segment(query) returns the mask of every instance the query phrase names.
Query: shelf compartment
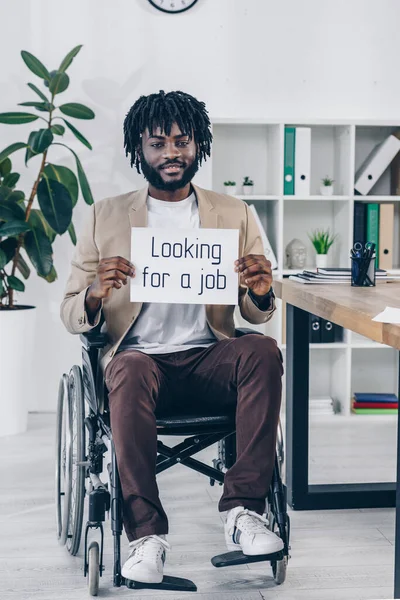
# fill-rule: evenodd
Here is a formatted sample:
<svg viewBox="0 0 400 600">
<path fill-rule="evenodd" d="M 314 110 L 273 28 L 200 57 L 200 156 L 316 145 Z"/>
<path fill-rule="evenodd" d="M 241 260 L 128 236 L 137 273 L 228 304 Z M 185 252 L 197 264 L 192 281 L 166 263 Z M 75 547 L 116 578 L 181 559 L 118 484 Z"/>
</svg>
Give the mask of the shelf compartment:
<svg viewBox="0 0 400 600">
<path fill-rule="evenodd" d="M 312 196 L 319 196 L 321 183 L 322 178 L 327 176 L 334 179 L 334 192 L 338 195 L 348 195 L 353 193 L 351 186 L 351 160 L 352 134 L 353 130 L 351 126 L 343 125 L 308 125 L 311 129 L 311 158 L 310 191 Z M 308 126 L 300 123 L 287 123 L 286 126 L 302 127 Z M 319 197 L 326 199 L 325 195 Z"/>
<path fill-rule="evenodd" d="M 363 163 L 375 147 L 386 139 L 390 135 L 399 131 L 399 126 L 381 126 L 357 125 L 355 128 L 355 174 Z M 355 196 L 355 200 L 366 199 L 373 202 L 373 197 L 377 196 L 383 199 L 392 200 L 391 193 L 391 166 L 389 165 L 376 182 L 369 192 L 368 196 Z M 398 199 L 398 196 L 393 197 Z"/>
<path fill-rule="evenodd" d="M 236 193 L 241 196 L 243 178 L 247 176 L 254 181 L 254 196 L 276 196 L 280 194 L 281 188 L 280 174 L 283 167 L 279 164 L 282 150 L 282 135 L 283 127 L 279 125 L 267 125 L 221 124 L 213 123 L 213 154 L 212 189 L 218 192 L 224 192 L 224 180 L 236 181 Z"/>
</svg>

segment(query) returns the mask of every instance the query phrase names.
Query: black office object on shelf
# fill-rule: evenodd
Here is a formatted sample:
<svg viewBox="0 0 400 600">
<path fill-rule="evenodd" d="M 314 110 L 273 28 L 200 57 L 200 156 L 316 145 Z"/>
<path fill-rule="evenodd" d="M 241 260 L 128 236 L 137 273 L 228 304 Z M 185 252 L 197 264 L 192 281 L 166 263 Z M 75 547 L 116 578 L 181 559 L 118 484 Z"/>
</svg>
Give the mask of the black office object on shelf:
<svg viewBox="0 0 400 600">
<path fill-rule="evenodd" d="M 310 320 L 309 339 L 310 343 L 320 343 L 321 341 L 321 334 L 320 319 L 317 315 L 310 314 Z"/>
<path fill-rule="evenodd" d="M 343 341 L 343 328 L 331 322 L 321 318 L 313 314 L 310 314 L 309 343 L 331 343 Z"/>
</svg>

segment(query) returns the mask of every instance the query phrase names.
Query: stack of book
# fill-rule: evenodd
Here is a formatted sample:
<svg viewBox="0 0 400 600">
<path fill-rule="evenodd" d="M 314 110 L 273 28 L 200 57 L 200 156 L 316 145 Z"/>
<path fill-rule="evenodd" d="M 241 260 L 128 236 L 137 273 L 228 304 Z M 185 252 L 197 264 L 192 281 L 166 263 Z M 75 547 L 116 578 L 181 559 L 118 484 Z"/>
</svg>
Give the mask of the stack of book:
<svg viewBox="0 0 400 600">
<path fill-rule="evenodd" d="M 328 396 L 329 397 L 315 397 L 309 399 L 309 412 L 310 416 L 315 415 L 331 415 L 335 412 L 332 398 Z"/>
<path fill-rule="evenodd" d="M 398 414 L 398 399 L 395 394 L 387 393 L 354 393 L 352 401 L 352 412 L 356 414 Z"/>
<path fill-rule="evenodd" d="M 289 279 L 303 284 L 340 283 L 351 283 L 351 268 L 341 268 L 333 267 L 331 268 L 319 268 L 315 270 L 305 270 L 301 273 L 289 276 Z M 382 281 L 389 280 L 389 278 L 386 270 L 380 269 L 376 269 L 376 281 Z"/>
</svg>

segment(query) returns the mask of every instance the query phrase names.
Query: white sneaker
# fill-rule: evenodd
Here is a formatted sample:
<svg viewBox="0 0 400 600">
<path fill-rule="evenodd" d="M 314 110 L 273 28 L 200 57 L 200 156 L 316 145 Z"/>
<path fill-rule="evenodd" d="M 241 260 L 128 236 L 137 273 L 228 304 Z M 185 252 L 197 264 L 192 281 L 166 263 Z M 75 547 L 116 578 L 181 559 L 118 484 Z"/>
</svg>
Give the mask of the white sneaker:
<svg viewBox="0 0 400 600">
<path fill-rule="evenodd" d="M 264 517 L 255 512 L 240 506 L 228 511 L 225 526 L 225 538 L 227 547 L 229 551 L 240 550 L 246 555 L 255 556 L 253 555 L 270 554 L 283 550 L 284 546 L 282 539 L 272 532 L 267 528 L 268 520 Z"/>
<path fill-rule="evenodd" d="M 122 576 L 127 579 L 143 583 L 161 583 L 163 579 L 163 571 L 166 555 L 166 550 L 170 550 L 170 546 L 167 541 L 160 536 L 156 535 L 149 535 L 129 543 L 130 550 L 128 558 L 121 570 Z"/>
</svg>

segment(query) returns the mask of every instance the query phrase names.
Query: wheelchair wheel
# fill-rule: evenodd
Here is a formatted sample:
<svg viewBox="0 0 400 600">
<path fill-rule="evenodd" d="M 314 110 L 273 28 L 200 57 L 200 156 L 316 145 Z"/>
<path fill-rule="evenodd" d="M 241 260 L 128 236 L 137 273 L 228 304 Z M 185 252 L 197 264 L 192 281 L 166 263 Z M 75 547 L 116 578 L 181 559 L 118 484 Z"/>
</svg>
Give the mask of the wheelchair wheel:
<svg viewBox="0 0 400 600">
<path fill-rule="evenodd" d="M 99 546 L 97 542 L 92 542 L 89 547 L 88 554 L 88 580 L 89 592 L 91 596 L 97 596 L 99 588 Z"/>
<path fill-rule="evenodd" d="M 79 549 L 82 528 L 85 488 L 85 468 L 82 464 L 85 460 L 85 439 L 83 386 L 81 371 L 78 366 L 74 366 L 68 376 L 64 374 L 60 383 L 58 400 L 57 423 L 57 431 L 56 486 L 57 524 L 57 533 L 60 545 L 66 545 L 70 554 L 76 555 Z"/>
<path fill-rule="evenodd" d="M 270 561 L 275 583 L 279 585 L 283 584 L 286 578 L 286 575 L 288 563 L 288 556 L 284 556 L 281 560 Z M 278 524 L 271 512 L 269 515 L 269 529 L 279 535 L 279 531 Z M 290 531 L 290 523 L 289 516 L 287 516 L 286 529 L 286 537 L 289 541 Z"/>
</svg>

